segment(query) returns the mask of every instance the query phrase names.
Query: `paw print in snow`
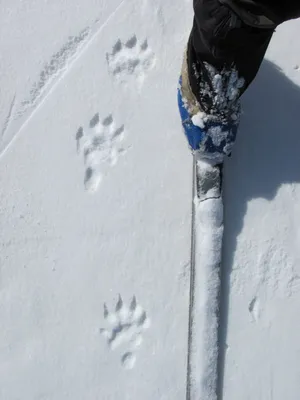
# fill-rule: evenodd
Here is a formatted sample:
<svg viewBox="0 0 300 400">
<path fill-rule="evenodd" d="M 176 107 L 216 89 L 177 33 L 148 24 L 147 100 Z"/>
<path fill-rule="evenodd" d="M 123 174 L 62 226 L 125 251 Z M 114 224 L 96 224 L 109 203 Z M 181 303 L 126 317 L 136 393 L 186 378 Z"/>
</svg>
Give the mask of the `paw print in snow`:
<svg viewBox="0 0 300 400">
<path fill-rule="evenodd" d="M 120 295 L 114 311 L 110 313 L 105 303 L 104 308 L 104 319 L 111 325 L 111 329 L 101 329 L 100 332 L 106 338 L 108 345 L 111 350 L 114 350 L 122 345 L 128 345 L 128 351 L 123 354 L 121 358 L 121 361 L 124 368 L 129 369 L 133 368 L 136 361 L 136 357 L 133 351 L 142 343 L 144 331 L 150 326 L 150 321 L 145 311 L 137 302 L 135 297 L 133 297 L 129 306 L 127 308 Z"/>
<path fill-rule="evenodd" d="M 97 190 L 102 179 L 102 171 L 105 165 L 114 166 L 117 162 L 120 154 L 124 153 L 124 149 L 119 146 L 124 137 L 124 125 L 116 128 L 112 115 L 110 115 L 101 122 L 100 121 L 98 112 L 91 120 L 87 129 L 79 128 L 76 135 L 78 153 L 82 153 L 84 158 L 85 170 L 84 184 L 87 191 L 94 192 Z"/>
<path fill-rule="evenodd" d="M 153 67 L 155 63 L 155 58 L 154 54 L 149 47 L 146 39 L 143 43 L 140 43 L 135 35 L 125 43 L 122 43 L 120 39 L 115 43 L 111 54 L 107 54 L 107 60 L 109 71 L 113 76 L 113 77 L 121 82 L 127 82 L 131 75 L 138 81 L 139 85 L 144 81 L 147 71 Z"/>
</svg>

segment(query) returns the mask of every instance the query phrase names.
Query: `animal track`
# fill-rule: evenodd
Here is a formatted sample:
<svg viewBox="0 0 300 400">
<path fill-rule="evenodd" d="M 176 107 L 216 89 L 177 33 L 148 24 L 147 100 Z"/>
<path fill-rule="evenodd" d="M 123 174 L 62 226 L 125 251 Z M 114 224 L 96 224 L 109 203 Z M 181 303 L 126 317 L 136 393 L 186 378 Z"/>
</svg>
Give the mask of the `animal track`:
<svg viewBox="0 0 300 400">
<path fill-rule="evenodd" d="M 143 338 L 143 333 L 150 325 L 150 321 L 145 311 L 137 302 L 135 297 L 133 297 L 128 308 L 124 303 L 121 296 L 119 296 L 114 312 L 110 312 L 104 303 L 104 318 L 112 327 L 110 330 L 104 329 L 99 330 L 106 339 L 109 347 L 112 351 L 122 345 L 128 345 L 127 351 L 122 355 L 121 362 L 124 368 L 131 369 L 134 367 L 136 361 L 136 357 L 134 353 L 134 349 L 141 345 Z"/>
<path fill-rule="evenodd" d="M 101 123 L 98 112 L 90 121 L 88 128 L 86 130 L 81 127 L 78 130 L 76 134 L 77 148 L 77 152 L 83 154 L 85 167 L 86 167 L 85 171 L 84 184 L 87 191 L 94 192 L 97 190 L 102 179 L 102 168 L 106 165 L 114 166 L 117 163 L 119 155 L 125 152 L 125 150 L 119 146 L 124 137 L 124 124 L 117 129 L 112 116 L 112 115 L 107 116 Z"/>
<path fill-rule="evenodd" d="M 126 43 L 122 43 L 120 39 L 114 44 L 111 54 L 107 54 L 107 60 L 109 71 L 114 77 L 121 82 L 126 82 L 130 76 L 134 76 L 141 85 L 143 82 L 147 71 L 153 67 L 155 63 L 155 59 L 154 54 L 148 45 L 147 38 L 144 42 L 140 43 L 134 34 Z"/>
</svg>

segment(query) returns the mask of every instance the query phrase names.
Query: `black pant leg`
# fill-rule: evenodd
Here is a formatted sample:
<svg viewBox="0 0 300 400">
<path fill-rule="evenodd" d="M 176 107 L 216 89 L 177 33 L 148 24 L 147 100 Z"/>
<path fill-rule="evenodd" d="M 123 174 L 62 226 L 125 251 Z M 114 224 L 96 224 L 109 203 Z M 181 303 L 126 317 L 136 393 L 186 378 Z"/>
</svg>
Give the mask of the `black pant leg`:
<svg viewBox="0 0 300 400">
<path fill-rule="evenodd" d="M 204 80 L 209 80 L 210 78 L 205 69 L 205 63 L 212 65 L 220 72 L 234 68 L 238 71 L 239 77 L 244 78 L 245 84 L 240 94 L 244 92 L 255 77 L 263 60 L 270 41 L 274 32 L 274 28 L 268 29 L 263 29 L 254 27 L 247 25 L 227 6 L 221 3 L 217 0 L 194 0 L 194 8 L 195 16 L 192 31 L 189 39 L 187 55 L 189 77 L 192 90 L 204 110 L 208 112 L 211 107 L 210 100 L 201 93 L 202 84 Z M 300 10 L 300 6 L 295 3 L 295 7 L 286 11 L 286 15 L 293 15 L 293 19 Z"/>
</svg>

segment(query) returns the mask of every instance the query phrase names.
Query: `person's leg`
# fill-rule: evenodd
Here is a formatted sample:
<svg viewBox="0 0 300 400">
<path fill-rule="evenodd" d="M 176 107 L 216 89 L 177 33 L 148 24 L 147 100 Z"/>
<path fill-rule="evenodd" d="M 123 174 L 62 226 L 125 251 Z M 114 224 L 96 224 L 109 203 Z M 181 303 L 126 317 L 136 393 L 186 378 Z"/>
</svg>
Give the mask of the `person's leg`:
<svg viewBox="0 0 300 400">
<path fill-rule="evenodd" d="M 194 0 L 194 7 L 195 15 L 194 22 L 188 44 L 187 59 L 190 84 L 193 92 L 196 96 L 201 106 L 206 112 L 210 113 L 213 105 L 209 96 L 203 94 L 202 87 L 204 83 L 210 84 L 210 77 L 206 72 L 205 62 L 214 67 L 217 71 L 230 70 L 234 68 L 237 72 L 239 77 L 244 79 L 245 82 L 240 94 L 245 90 L 254 78 L 263 59 L 276 25 L 269 28 L 265 28 L 261 29 L 246 25 L 234 11 L 226 5 L 219 2 L 219 0 Z"/>
<path fill-rule="evenodd" d="M 198 150 L 204 157 L 220 159 L 229 154 L 235 139 L 239 120 L 239 98 L 255 77 L 263 59 L 275 28 L 280 23 L 287 19 L 300 16 L 300 5 L 295 2 L 286 0 L 287 5 L 273 6 L 270 0 L 261 0 L 257 1 L 247 0 L 194 0 L 195 17 L 188 44 L 182 71 L 182 79 L 179 92 L 179 106 L 184 128 L 192 150 Z M 203 110 L 207 116 L 198 123 L 199 118 L 195 118 Z"/>
</svg>

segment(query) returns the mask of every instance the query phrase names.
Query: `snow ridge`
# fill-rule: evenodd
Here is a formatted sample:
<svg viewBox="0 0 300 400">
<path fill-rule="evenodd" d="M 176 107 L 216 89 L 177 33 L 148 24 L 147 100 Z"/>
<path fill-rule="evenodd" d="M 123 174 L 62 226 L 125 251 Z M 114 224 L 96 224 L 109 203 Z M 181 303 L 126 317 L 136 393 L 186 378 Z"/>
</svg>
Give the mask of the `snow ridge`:
<svg viewBox="0 0 300 400">
<path fill-rule="evenodd" d="M 196 196 L 194 200 L 194 216 L 195 220 L 194 225 L 195 244 L 194 246 L 195 256 L 194 281 L 192 290 L 194 290 L 194 296 L 192 312 L 192 317 L 190 355 L 190 389 L 189 400 L 217 400 L 218 340 L 219 312 L 220 272 L 222 243 L 223 235 L 223 204 L 220 191 L 218 197 L 216 186 L 207 191 L 207 197 L 203 198 Z M 198 161 L 198 167 L 204 175 L 210 176 L 214 168 L 207 163 Z"/>
</svg>

